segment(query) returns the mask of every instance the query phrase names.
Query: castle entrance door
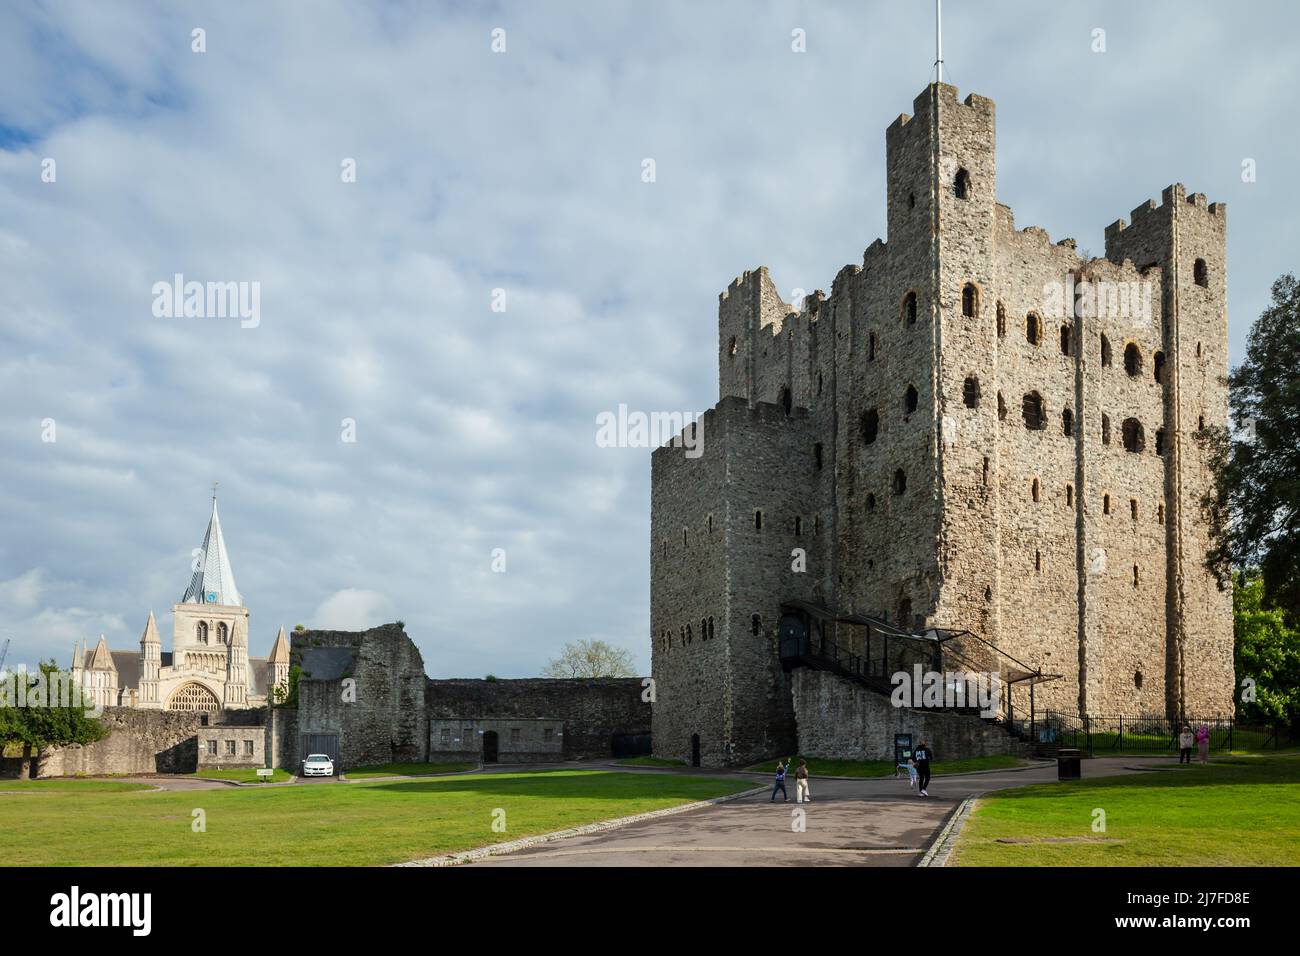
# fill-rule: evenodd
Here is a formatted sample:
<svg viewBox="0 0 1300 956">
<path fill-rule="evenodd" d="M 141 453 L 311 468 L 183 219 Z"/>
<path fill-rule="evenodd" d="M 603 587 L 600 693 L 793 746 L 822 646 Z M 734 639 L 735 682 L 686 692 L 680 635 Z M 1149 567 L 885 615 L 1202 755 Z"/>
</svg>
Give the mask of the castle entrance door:
<svg viewBox="0 0 1300 956">
<path fill-rule="evenodd" d="M 696 767 L 701 767 L 701 751 L 700 738 L 699 734 L 693 734 L 691 740 L 691 766 Z"/>
<path fill-rule="evenodd" d="M 498 763 L 498 733 L 495 731 L 486 731 L 483 735 L 483 746 L 482 759 L 484 763 Z"/>
</svg>

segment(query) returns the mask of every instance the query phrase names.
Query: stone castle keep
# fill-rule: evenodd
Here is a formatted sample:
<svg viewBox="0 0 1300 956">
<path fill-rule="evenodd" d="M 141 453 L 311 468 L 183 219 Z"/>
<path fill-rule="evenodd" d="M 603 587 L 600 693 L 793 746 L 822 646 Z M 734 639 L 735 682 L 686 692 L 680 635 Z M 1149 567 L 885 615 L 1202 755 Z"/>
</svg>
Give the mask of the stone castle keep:
<svg viewBox="0 0 1300 956">
<path fill-rule="evenodd" d="M 1231 716 L 1234 686 L 1231 599 L 1204 566 L 1209 530 L 1199 504 L 1211 481 L 1197 432 L 1227 420 L 1226 208 L 1176 184 L 1105 229 L 1105 257 L 1085 258 L 1069 238 L 1053 244 L 1041 228 L 1016 229 L 1011 210 L 995 199 L 995 103 L 933 83 L 886 129 L 888 243 L 878 240 L 834 278 L 831 296 L 814 291 L 797 311 L 783 301 L 765 268 L 745 273 L 719 295 L 719 403 L 702 418 L 705 454 L 694 459 L 667 445 L 652 457 L 651 619 L 654 753 L 711 765 L 741 763 L 781 753 L 876 757 L 907 721 L 879 709 L 880 695 L 827 672 L 783 666 L 785 639 L 832 634 L 840 652 L 873 662 L 878 650 L 863 643 L 869 622 L 920 635 L 931 628 L 970 632 L 1042 679 L 1012 684 L 1007 703 L 1023 714 L 1032 687 L 1038 707 L 1075 715 Z M 917 638 L 918 661 L 935 659 Z M 795 570 L 797 548 L 806 556 L 806 571 Z"/>
</svg>

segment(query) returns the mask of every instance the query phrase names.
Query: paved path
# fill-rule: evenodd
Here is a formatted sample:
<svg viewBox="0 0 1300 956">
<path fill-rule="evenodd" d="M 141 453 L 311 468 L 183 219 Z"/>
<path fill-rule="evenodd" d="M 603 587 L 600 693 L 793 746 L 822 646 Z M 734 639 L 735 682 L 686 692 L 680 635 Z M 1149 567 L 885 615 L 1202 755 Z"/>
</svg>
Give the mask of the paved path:
<svg viewBox="0 0 1300 956">
<path fill-rule="evenodd" d="M 1057 780 L 1055 763 L 1026 769 L 934 777 L 927 798 L 918 797 L 904 778 L 813 779 L 811 804 L 798 806 L 793 802 L 794 784 L 789 780 L 790 803 L 769 803 L 770 779 L 721 771 L 679 771 L 613 766 L 609 769 L 684 773 L 745 780 L 769 786 L 768 793 L 586 836 L 580 836 L 477 861 L 473 866 L 861 866 L 914 866 L 961 800 L 979 793 Z M 1134 757 L 1085 760 L 1084 778 L 1137 772 L 1132 768 L 1161 762 Z M 804 832 L 793 830 L 795 811 L 804 811 Z"/>
</svg>

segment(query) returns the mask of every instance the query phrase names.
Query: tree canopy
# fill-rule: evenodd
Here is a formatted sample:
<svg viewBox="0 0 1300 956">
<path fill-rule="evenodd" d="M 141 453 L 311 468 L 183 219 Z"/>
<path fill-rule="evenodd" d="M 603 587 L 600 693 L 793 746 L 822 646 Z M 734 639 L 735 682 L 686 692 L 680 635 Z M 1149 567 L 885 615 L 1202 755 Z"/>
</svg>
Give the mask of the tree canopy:
<svg viewBox="0 0 1300 956">
<path fill-rule="evenodd" d="M 543 676 L 553 678 L 580 678 L 625 677 L 636 676 L 631 653 L 626 649 L 615 647 L 601 640 L 580 640 L 575 643 L 566 644 L 559 657 L 547 664 L 543 671 Z"/>
</svg>

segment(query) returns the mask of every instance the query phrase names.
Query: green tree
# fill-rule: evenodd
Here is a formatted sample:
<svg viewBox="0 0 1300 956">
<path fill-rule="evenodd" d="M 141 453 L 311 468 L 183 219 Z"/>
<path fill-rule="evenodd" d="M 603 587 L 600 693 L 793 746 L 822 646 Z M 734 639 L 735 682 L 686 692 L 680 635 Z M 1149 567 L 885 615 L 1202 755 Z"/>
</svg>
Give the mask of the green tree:
<svg viewBox="0 0 1300 956">
<path fill-rule="evenodd" d="M 616 647 L 599 640 L 580 640 L 575 643 L 566 644 L 558 658 L 549 662 L 543 670 L 542 676 L 552 678 L 579 678 L 630 677 L 635 675 L 631 653 L 625 649 Z"/>
<path fill-rule="evenodd" d="M 1265 599 L 1265 582 L 1259 573 L 1243 572 L 1237 576 L 1233 597 L 1234 611 L 1235 669 L 1239 681 L 1251 680 L 1254 700 L 1244 699 L 1239 705 L 1239 713 L 1244 719 L 1271 722 L 1300 719 L 1300 633 L 1291 627 L 1282 609 L 1267 606 Z"/>
<path fill-rule="evenodd" d="M 52 660 L 40 664 L 39 675 L 22 671 L 12 676 L 10 686 L 0 700 L 0 745 L 21 744 L 29 773 L 33 759 L 37 759 L 49 747 L 91 743 L 104 738 L 109 733 L 98 720 L 87 714 L 87 703 L 68 691 L 73 685 L 71 672 L 60 670 Z M 13 681 L 26 681 L 28 690 L 20 699 Z M 44 690 L 39 692 L 35 689 L 43 685 Z"/>
<path fill-rule="evenodd" d="M 276 686 L 272 689 L 273 703 L 276 707 L 296 708 L 298 704 L 298 698 L 299 686 L 302 674 L 302 668 L 295 663 L 290 666 L 286 682 Z"/>
<path fill-rule="evenodd" d="M 1273 283 L 1271 301 L 1250 330 L 1245 361 L 1229 376 L 1232 430 L 1210 429 L 1205 436 L 1217 487 L 1206 502 L 1215 542 L 1207 558 L 1223 583 L 1229 580 L 1233 568 L 1259 568 L 1263 579 L 1264 605 L 1281 607 L 1292 627 L 1300 625 L 1300 283 L 1289 273 Z"/>
</svg>

